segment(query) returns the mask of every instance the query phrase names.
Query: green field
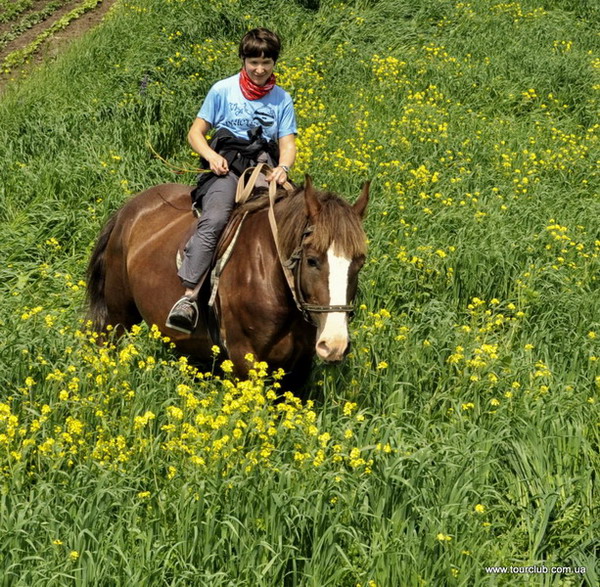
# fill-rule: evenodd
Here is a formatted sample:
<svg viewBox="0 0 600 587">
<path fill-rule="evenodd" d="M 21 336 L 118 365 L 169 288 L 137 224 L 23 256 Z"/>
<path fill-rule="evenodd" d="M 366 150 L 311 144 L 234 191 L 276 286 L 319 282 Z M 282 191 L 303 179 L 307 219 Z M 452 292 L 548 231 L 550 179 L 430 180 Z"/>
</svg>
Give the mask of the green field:
<svg viewBox="0 0 600 587">
<path fill-rule="evenodd" d="M 62 57 L 7 87 L 0 98 L 0 330 L 0 586 L 151 585 L 370 587 L 441 585 L 598 585 L 600 437 L 600 8 L 595 0 L 355 0 L 210 0 L 131 0 L 117 2 L 101 26 L 70 47 Z M 174 353 L 155 327 L 143 325 L 121 340 L 100 348 L 84 319 L 85 268 L 93 243 L 107 217 L 131 195 L 156 183 L 193 181 L 193 174 L 175 175 L 149 151 L 147 142 L 174 165 L 198 166 L 184 138 L 205 93 L 215 81 L 238 70 L 237 40 L 255 25 L 274 28 L 285 41 L 277 79 L 294 97 L 300 130 L 294 181 L 310 172 L 316 184 L 355 200 L 365 178 L 373 180 L 366 227 L 370 245 L 351 329 L 354 349 L 342 367 L 314 365 L 308 400 L 287 395 L 265 365 L 257 362 L 248 381 L 233 381 L 218 354 L 212 368 L 199 370 Z M 487 569 L 514 566 L 512 574 Z"/>
</svg>

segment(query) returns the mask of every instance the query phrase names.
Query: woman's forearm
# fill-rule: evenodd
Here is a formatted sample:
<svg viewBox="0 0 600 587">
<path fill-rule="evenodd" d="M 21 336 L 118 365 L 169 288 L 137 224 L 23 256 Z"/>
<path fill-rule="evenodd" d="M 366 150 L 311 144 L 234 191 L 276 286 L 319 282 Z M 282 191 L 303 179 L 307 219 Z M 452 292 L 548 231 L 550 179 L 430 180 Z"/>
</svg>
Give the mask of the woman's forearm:
<svg viewBox="0 0 600 587">
<path fill-rule="evenodd" d="M 211 148 L 207 141 L 206 136 L 211 127 L 208 122 L 200 118 L 196 118 L 188 133 L 188 141 L 193 150 L 196 152 L 208 162 L 211 170 L 218 175 L 225 175 L 228 171 L 228 165 L 225 159 Z"/>
<path fill-rule="evenodd" d="M 279 141 L 279 152 L 280 150 L 278 165 L 284 165 L 291 168 L 295 162 L 296 154 L 296 148 L 295 135 L 289 135 L 282 137 Z"/>
<path fill-rule="evenodd" d="M 196 118 L 188 133 L 188 141 L 193 150 L 197 152 L 199 155 L 208 160 L 217 153 L 209 146 L 206 136 L 212 127 L 206 120 L 200 118 Z"/>
</svg>

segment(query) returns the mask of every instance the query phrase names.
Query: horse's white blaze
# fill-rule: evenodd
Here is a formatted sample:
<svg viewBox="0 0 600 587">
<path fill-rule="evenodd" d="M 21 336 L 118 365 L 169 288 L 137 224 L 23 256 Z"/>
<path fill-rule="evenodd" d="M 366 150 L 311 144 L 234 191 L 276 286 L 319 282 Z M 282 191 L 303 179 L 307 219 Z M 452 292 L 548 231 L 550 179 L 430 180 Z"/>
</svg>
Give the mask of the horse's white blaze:
<svg viewBox="0 0 600 587">
<path fill-rule="evenodd" d="M 316 352 L 322 359 L 330 361 L 338 361 L 342 359 L 348 345 L 347 312 L 330 312 L 325 314 L 317 334 Z M 327 253 L 329 269 L 329 305 L 347 305 L 348 278 L 351 260 L 334 254 L 332 245 Z"/>
</svg>

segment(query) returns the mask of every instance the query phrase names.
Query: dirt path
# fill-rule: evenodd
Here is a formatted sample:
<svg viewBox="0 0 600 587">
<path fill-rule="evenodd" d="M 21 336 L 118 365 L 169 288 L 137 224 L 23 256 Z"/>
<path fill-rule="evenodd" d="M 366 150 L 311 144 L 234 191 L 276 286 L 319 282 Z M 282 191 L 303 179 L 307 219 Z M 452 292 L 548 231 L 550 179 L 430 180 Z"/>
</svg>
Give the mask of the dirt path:
<svg viewBox="0 0 600 587">
<path fill-rule="evenodd" d="M 64 29 L 51 36 L 40 48 L 32 58 L 29 64 L 22 66 L 7 74 L 0 73 L 0 92 L 11 81 L 28 74 L 33 68 L 41 63 L 54 60 L 67 45 L 73 40 L 82 36 L 101 21 L 104 16 L 117 0 L 103 0 L 98 6 L 73 21 Z M 0 62 L 10 53 L 28 46 L 35 38 L 59 19 L 80 4 L 82 0 L 72 0 L 67 2 L 47 19 L 31 28 L 9 43 L 0 50 Z M 39 10 L 50 1 L 48 0 L 39 0 L 27 13 Z"/>
</svg>

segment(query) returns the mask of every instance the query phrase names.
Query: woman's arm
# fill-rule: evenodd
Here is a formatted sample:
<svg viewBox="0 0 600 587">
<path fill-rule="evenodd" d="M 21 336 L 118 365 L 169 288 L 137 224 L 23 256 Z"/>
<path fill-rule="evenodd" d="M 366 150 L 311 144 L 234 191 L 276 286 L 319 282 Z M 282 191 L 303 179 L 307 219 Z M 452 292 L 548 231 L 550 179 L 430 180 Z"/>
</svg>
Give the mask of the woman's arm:
<svg viewBox="0 0 600 587">
<path fill-rule="evenodd" d="M 280 138 L 278 144 L 280 153 L 278 167 L 274 168 L 273 172 L 267 179 L 269 182 L 274 180 L 279 184 L 283 184 L 288 178 L 288 174 L 282 166 L 289 168 L 294 164 L 296 156 L 296 149 L 295 134 L 290 134 Z"/>
<path fill-rule="evenodd" d="M 225 175 L 229 171 L 226 159 L 214 151 L 209 145 L 206 139 L 206 135 L 211 128 L 210 123 L 201 118 L 196 118 L 188 133 L 188 141 L 193 150 L 206 160 L 209 164 L 211 171 L 217 175 Z"/>
</svg>

